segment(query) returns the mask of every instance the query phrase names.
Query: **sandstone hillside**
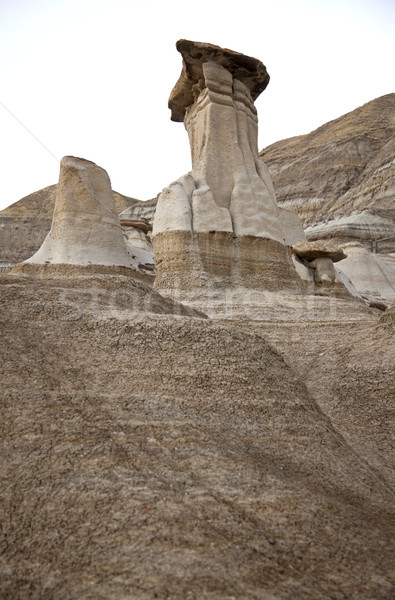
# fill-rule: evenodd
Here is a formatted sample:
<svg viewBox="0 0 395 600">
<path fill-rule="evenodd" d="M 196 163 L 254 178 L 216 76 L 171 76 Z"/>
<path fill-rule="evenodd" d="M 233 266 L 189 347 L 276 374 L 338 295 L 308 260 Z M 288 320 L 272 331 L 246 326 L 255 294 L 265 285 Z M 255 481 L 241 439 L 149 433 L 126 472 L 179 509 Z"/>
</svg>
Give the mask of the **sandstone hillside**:
<svg viewBox="0 0 395 600">
<path fill-rule="evenodd" d="M 394 223 L 395 217 L 395 94 L 390 94 L 374 100 L 308 134 L 280 141 L 264 149 L 260 155 L 269 168 L 275 187 L 279 205 L 297 212 L 305 227 L 355 213 L 367 212 Z"/>
</svg>

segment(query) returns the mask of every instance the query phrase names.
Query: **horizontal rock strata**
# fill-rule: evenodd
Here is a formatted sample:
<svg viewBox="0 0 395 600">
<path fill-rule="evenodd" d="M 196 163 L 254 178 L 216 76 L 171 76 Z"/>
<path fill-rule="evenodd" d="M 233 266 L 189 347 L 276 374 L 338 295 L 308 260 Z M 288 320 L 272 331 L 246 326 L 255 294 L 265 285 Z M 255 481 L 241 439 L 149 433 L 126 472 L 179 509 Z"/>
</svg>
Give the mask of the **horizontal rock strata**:
<svg viewBox="0 0 395 600">
<path fill-rule="evenodd" d="M 157 197 L 146 201 L 142 200 L 137 200 L 132 198 L 128 198 L 129 206 L 121 211 L 120 215 L 121 225 L 123 220 L 139 220 L 143 219 L 152 225 L 155 213 L 157 202 Z"/>
<path fill-rule="evenodd" d="M 395 137 L 395 94 L 389 94 L 376 99 L 349 113 L 322 126 L 309 134 L 280 141 L 264 149 L 260 155 L 267 165 L 274 182 L 279 206 L 296 211 L 305 227 L 320 224 L 321 230 L 316 232 L 321 236 L 321 231 L 332 226 L 331 222 L 339 218 L 350 217 L 347 223 L 348 230 L 343 230 L 343 240 L 358 238 L 358 231 L 353 231 L 353 216 L 357 229 L 361 221 L 358 217 L 359 213 L 369 214 L 395 222 L 395 165 L 394 161 Z"/>
<path fill-rule="evenodd" d="M 225 232 L 197 233 L 175 231 L 156 235 L 153 240 L 156 263 L 156 286 L 169 288 L 173 282 L 178 282 L 185 290 L 199 287 L 199 281 L 205 287 L 212 278 L 218 278 L 218 285 L 222 286 L 241 285 L 252 288 L 257 287 L 264 287 L 269 290 L 291 289 L 301 291 L 301 282 L 293 267 L 290 252 L 285 246 L 272 240 L 250 236 L 237 236 Z"/>
<path fill-rule="evenodd" d="M 393 496 L 386 483 L 391 474 L 390 419 L 393 361 L 383 362 L 382 344 L 366 330 L 369 322 L 336 325 L 336 343 L 327 344 L 335 328 L 320 324 L 313 331 L 300 322 L 297 329 L 275 323 L 269 344 L 254 322 L 249 333 L 233 326 L 172 314 L 172 304 L 130 278 L 105 277 L 106 287 L 91 278 L 54 282 L 22 281 L 5 277 L 0 278 L 3 353 L 0 382 L 2 400 L 0 482 L 1 486 L 2 562 L 0 597 L 5 600 L 28 598 L 170 598 L 177 600 L 192 598 L 304 598 L 390 598 L 393 587 L 389 577 L 393 563 Z M 363 364 L 349 350 L 357 329 L 361 331 L 358 347 L 366 340 L 366 358 Z M 152 297 L 151 314 L 131 316 L 130 306 L 138 300 L 143 306 L 147 293 Z M 323 407 L 304 385 L 307 378 L 309 386 L 322 386 L 327 393 Z"/>
<path fill-rule="evenodd" d="M 391 249 L 395 248 L 395 221 L 365 212 L 344 216 L 311 226 L 306 229 L 306 237 L 310 240 L 331 239 L 343 244 L 349 241 L 356 240 L 379 245 L 380 250 Z"/>
<path fill-rule="evenodd" d="M 156 270 L 155 285 L 163 294 L 178 298 L 181 294 L 186 303 L 190 302 L 211 316 L 220 314 L 228 319 L 238 313 L 240 296 L 248 294 L 248 315 L 260 314 L 263 304 L 267 308 L 265 293 L 304 294 L 320 294 L 349 297 L 349 293 L 338 278 L 330 260 L 322 258 L 319 265 L 311 265 L 311 269 L 293 261 L 289 245 L 306 240 L 298 215 L 286 210 L 280 211 L 269 172 L 259 158 L 257 145 L 258 119 L 253 100 L 267 84 L 262 63 L 225 49 L 181 40 L 177 46 L 183 57 L 183 71 L 170 96 L 169 104 L 173 120 L 183 120 L 189 136 L 193 170 L 165 188 L 158 198 L 153 227 L 153 242 Z M 247 71 L 240 71 L 241 59 Z M 238 301 L 232 296 L 237 288 Z"/>
<path fill-rule="evenodd" d="M 247 236 L 241 237 L 222 232 L 213 232 L 206 234 L 177 231 L 159 234 L 153 238 L 156 276 L 154 285 L 162 294 L 203 312 L 211 317 L 225 319 L 242 318 L 287 321 L 298 320 L 348 320 L 352 314 L 355 319 L 366 318 L 367 311 L 366 304 L 357 298 L 358 294 L 349 283 L 346 277 L 335 271 L 333 280 L 314 278 L 315 269 L 301 265 L 305 278 L 298 272 L 293 263 L 290 249 L 272 240 Z"/>
</svg>

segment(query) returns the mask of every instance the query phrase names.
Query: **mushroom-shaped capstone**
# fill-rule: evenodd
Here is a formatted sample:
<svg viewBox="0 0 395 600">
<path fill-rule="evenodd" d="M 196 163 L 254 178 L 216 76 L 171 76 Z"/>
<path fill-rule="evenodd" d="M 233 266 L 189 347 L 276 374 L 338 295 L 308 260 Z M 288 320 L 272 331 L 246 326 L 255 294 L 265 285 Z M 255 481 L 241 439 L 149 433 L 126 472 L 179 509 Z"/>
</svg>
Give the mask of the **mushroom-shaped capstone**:
<svg viewBox="0 0 395 600">
<path fill-rule="evenodd" d="M 204 79 L 203 64 L 209 62 L 222 66 L 229 71 L 234 78 L 242 82 L 249 89 L 253 102 L 268 85 L 270 77 L 263 63 L 256 58 L 211 44 L 180 39 L 176 44 L 177 49 L 183 57 L 183 65 L 181 74 L 170 95 L 169 102 L 169 107 L 172 113 L 171 120 L 182 122 L 184 119 L 186 108 L 194 103 L 195 98 L 193 87 Z"/>
<path fill-rule="evenodd" d="M 332 262 L 338 262 L 346 258 L 347 256 L 341 248 L 335 244 L 327 241 L 319 240 L 308 242 L 300 242 L 292 246 L 292 252 L 298 257 L 307 261 L 312 261 L 319 258 L 327 258 L 332 260 Z"/>
</svg>

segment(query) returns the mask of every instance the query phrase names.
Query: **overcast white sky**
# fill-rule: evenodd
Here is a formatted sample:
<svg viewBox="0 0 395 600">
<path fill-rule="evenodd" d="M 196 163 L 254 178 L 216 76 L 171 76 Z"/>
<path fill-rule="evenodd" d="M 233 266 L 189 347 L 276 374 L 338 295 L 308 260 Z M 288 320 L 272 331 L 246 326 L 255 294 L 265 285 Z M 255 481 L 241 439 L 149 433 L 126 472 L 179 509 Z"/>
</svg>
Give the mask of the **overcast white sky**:
<svg viewBox="0 0 395 600">
<path fill-rule="evenodd" d="M 395 0 L 261 0 L 257 1 L 173 0 L 0 0 L 0 146 L 1 176 L 0 209 L 37 190 L 57 182 L 60 158 L 65 155 L 79 156 L 93 161 L 108 171 L 114 189 L 126 195 L 142 199 L 152 198 L 169 183 L 190 170 L 190 156 L 187 136 L 183 124 L 171 122 L 167 102 L 169 94 L 181 71 L 181 55 L 175 50 L 175 42 L 180 38 L 209 42 L 257 57 L 266 65 L 272 81 L 256 102 L 260 122 L 259 147 L 264 147 L 280 139 L 309 132 L 321 125 L 379 96 L 395 91 Z"/>
</svg>

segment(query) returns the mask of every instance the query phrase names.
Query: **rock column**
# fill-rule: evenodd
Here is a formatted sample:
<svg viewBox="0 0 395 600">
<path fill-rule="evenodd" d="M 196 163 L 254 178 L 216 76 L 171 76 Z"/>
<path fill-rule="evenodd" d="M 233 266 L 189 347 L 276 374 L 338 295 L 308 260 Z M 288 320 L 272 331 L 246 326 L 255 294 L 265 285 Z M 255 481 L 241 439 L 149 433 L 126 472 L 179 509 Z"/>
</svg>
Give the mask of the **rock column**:
<svg viewBox="0 0 395 600">
<path fill-rule="evenodd" d="M 184 122 L 189 137 L 192 161 L 192 171 L 167 187 L 159 197 L 153 228 L 153 239 L 156 268 L 156 287 L 173 296 L 179 290 L 185 291 L 199 289 L 207 298 L 207 287 L 213 284 L 218 291 L 240 286 L 274 290 L 285 288 L 300 289 L 301 282 L 294 268 L 285 241 L 273 185 L 266 167 L 259 158 L 257 145 L 258 121 L 254 100 L 267 85 L 269 77 L 263 64 L 256 59 L 211 45 L 181 40 L 176 44 L 183 57 L 182 73 L 170 96 L 169 105 L 172 111 L 172 120 Z"/>
<path fill-rule="evenodd" d="M 42 267 L 39 273 L 50 274 L 57 272 L 67 274 L 82 268 L 93 272 L 132 273 L 131 258 L 128 254 L 118 215 L 116 211 L 110 180 L 106 171 L 91 161 L 66 155 L 61 161 L 59 181 L 57 191 L 51 229 L 39 250 L 31 258 L 15 268 L 20 271 L 34 272 L 34 268 Z"/>
<path fill-rule="evenodd" d="M 279 219 L 279 214 L 272 182 L 258 156 L 257 142 L 258 126 L 257 113 L 248 87 L 241 81 L 233 77 L 230 71 L 218 64 L 210 61 L 202 64 L 203 80 L 194 87 L 196 99 L 186 110 L 184 121 L 189 136 L 192 158 L 192 174 L 196 188 L 192 195 L 193 230 L 203 232 L 213 230 L 234 232 L 237 236 L 250 235 L 272 239 L 284 243 L 284 238 Z"/>
</svg>

